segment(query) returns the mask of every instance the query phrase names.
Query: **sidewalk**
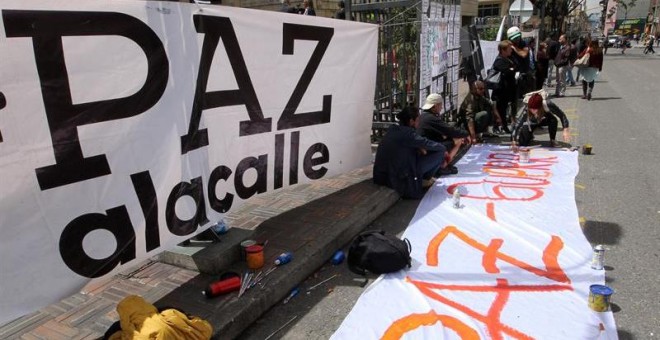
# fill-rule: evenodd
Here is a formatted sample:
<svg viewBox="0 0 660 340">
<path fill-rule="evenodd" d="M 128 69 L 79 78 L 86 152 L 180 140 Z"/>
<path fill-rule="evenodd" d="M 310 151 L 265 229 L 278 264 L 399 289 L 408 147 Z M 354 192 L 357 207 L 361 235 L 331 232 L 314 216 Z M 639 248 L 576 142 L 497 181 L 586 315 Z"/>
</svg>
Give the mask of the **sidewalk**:
<svg viewBox="0 0 660 340">
<path fill-rule="evenodd" d="M 217 273 L 205 273 L 164 263 L 155 258 L 130 271 L 115 276 L 102 284 L 88 287 L 83 291 L 38 311 L 18 319 L 0 328 L 0 339 L 96 339 L 102 336 L 109 326 L 119 318 L 114 308 L 126 295 L 137 294 L 158 306 L 172 306 L 208 320 L 214 326 L 214 338 L 229 339 L 237 336 L 264 312 L 287 295 L 291 289 L 328 261 L 334 252 L 350 241 L 354 236 L 399 199 L 394 191 L 371 183 L 371 165 L 337 177 L 300 185 L 252 200 L 227 218 L 230 225 L 254 231 L 256 239 L 269 240 L 265 253 L 266 270 L 278 254 L 286 250 L 294 253 L 294 261 L 272 272 L 264 289 L 253 288 L 240 298 L 234 293 L 207 300 L 201 293 L 209 283 L 219 280 Z M 227 253 L 238 254 L 240 238 L 231 244 L 223 246 Z M 234 262 L 226 269 L 242 273 L 246 270 L 244 262 Z M 232 229 L 224 237 L 241 231 Z"/>
<path fill-rule="evenodd" d="M 118 318 L 115 308 L 118 302 L 128 295 L 139 295 L 158 307 L 166 306 L 179 308 L 190 314 L 202 317 L 213 325 L 215 339 L 231 339 L 236 337 L 272 306 L 283 299 L 291 290 L 329 260 L 333 253 L 348 243 L 353 237 L 394 204 L 400 198 L 393 190 L 372 184 L 371 179 L 372 166 L 367 166 L 333 178 L 322 179 L 253 198 L 226 216 L 225 220 L 230 227 L 229 232 L 221 237 L 221 242 L 211 243 L 194 242 L 189 246 L 178 246 L 105 281 L 88 285 L 81 292 L 20 318 L 0 327 L 0 339 L 99 339 Z M 202 293 L 209 283 L 217 281 L 222 271 L 246 272 L 245 263 L 238 260 L 240 241 L 250 238 L 269 242 L 265 248 L 266 271 L 277 255 L 284 251 L 294 252 L 294 261 L 274 271 L 269 275 L 264 289 L 252 288 L 239 299 L 236 292 L 207 300 Z M 459 104 L 468 92 L 467 83 L 459 80 Z"/>
</svg>

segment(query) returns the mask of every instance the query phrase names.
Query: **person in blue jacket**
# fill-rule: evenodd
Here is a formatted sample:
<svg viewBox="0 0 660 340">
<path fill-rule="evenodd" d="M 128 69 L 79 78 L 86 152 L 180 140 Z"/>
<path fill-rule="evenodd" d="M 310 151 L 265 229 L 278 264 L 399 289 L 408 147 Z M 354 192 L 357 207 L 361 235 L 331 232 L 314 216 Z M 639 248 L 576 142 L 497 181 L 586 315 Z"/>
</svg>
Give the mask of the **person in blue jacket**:
<svg viewBox="0 0 660 340">
<path fill-rule="evenodd" d="M 435 180 L 433 176 L 441 167 L 446 167 L 448 154 L 445 147 L 441 144 L 420 136 L 416 131 L 419 121 L 419 112 L 417 108 L 406 107 L 398 115 L 399 125 L 391 125 L 378 147 L 373 168 L 373 177 L 374 183 L 392 188 L 404 198 L 421 198 L 424 193 L 424 188 L 432 185 Z"/>
</svg>

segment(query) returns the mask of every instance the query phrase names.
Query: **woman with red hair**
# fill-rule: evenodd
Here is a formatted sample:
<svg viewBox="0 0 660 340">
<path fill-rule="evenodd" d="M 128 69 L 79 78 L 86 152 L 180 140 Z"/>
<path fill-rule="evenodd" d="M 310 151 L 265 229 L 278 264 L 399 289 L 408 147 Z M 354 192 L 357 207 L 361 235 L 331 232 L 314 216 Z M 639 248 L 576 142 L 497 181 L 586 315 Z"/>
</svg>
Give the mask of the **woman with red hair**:
<svg viewBox="0 0 660 340">
<path fill-rule="evenodd" d="M 558 118 L 562 122 L 564 142 L 570 142 L 569 122 L 564 112 L 555 104 L 550 101 L 545 99 L 539 93 L 535 93 L 528 99 L 526 107 L 524 107 L 515 125 L 512 135 L 512 145 L 529 146 L 534 137 L 533 133 L 536 128 L 540 126 L 547 126 L 549 134 L 551 147 L 557 147 L 556 137 L 558 125 Z"/>
</svg>

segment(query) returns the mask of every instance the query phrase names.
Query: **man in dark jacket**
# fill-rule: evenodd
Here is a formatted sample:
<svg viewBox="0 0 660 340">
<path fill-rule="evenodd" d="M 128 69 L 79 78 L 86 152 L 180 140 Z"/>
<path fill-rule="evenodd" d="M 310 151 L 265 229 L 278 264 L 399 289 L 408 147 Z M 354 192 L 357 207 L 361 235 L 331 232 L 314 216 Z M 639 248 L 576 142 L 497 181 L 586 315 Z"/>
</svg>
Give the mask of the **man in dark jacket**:
<svg viewBox="0 0 660 340">
<path fill-rule="evenodd" d="M 507 121 L 513 125 L 515 122 L 515 118 L 517 111 L 517 88 L 515 78 L 515 74 L 517 71 L 517 67 L 514 62 L 510 59 L 512 52 L 511 41 L 505 40 L 498 43 L 498 54 L 493 63 L 492 69 L 498 71 L 501 75 L 499 88 L 494 89 L 492 93 L 491 98 L 495 103 L 499 114 L 502 119 L 502 128 L 505 133 L 510 134 L 511 132 L 508 127 Z M 510 108 L 507 114 L 507 108 Z"/>
<path fill-rule="evenodd" d="M 476 143 L 481 142 L 481 133 L 485 136 L 495 136 L 487 134 L 489 126 L 495 121 L 497 125 L 501 125 L 501 119 L 495 105 L 487 98 L 485 85 L 482 81 L 478 80 L 474 82 L 469 94 L 464 99 L 460 106 L 458 113 L 457 126 L 461 128 L 466 129 L 469 133 L 469 143 Z"/>
<path fill-rule="evenodd" d="M 565 35 L 561 35 L 559 39 L 560 49 L 556 56 L 554 60 L 554 64 L 557 70 L 556 72 L 557 82 L 555 92 L 555 97 L 564 97 L 566 89 L 566 76 L 569 63 L 570 53 L 570 45 Z"/>
<path fill-rule="evenodd" d="M 462 129 L 453 127 L 442 120 L 440 116 L 442 111 L 443 99 L 439 94 L 432 93 L 426 98 L 417 132 L 422 136 L 436 142 L 443 144 L 448 151 L 449 155 L 449 161 L 452 162 L 464 141 L 469 135 L 467 131 Z M 449 169 L 437 175 L 455 174 L 459 171 L 454 167 Z"/>
<path fill-rule="evenodd" d="M 419 114 L 416 108 L 407 107 L 398 114 L 399 125 L 391 125 L 378 147 L 373 168 L 373 177 L 374 183 L 392 188 L 404 198 L 421 198 L 423 194 L 423 188 L 432 185 L 434 180 L 433 175 L 442 167 L 446 166 L 448 156 L 445 147 L 441 144 L 422 137 L 416 133 L 416 129 L 419 124 Z"/>
</svg>

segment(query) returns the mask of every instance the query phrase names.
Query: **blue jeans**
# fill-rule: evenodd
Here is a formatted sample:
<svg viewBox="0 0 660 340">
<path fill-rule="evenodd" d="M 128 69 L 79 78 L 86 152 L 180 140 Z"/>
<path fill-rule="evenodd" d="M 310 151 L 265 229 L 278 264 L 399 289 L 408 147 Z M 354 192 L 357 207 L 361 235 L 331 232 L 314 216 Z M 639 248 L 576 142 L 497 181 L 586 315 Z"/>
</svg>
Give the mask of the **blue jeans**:
<svg viewBox="0 0 660 340">
<path fill-rule="evenodd" d="M 431 178 L 440 168 L 444 160 L 444 152 L 436 151 L 427 151 L 427 155 L 420 156 L 417 158 L 418 162 L 418 168 L 420 169 L 423 179 L 427 180 Z"/>
<path fill-rule="evenodd" d="M 573 70 L 573 66 L 569 64 L 569 65 L 566 66 L 566 83 L 575 84 L 575 82 L 572 71 Z"/>
</svg>

